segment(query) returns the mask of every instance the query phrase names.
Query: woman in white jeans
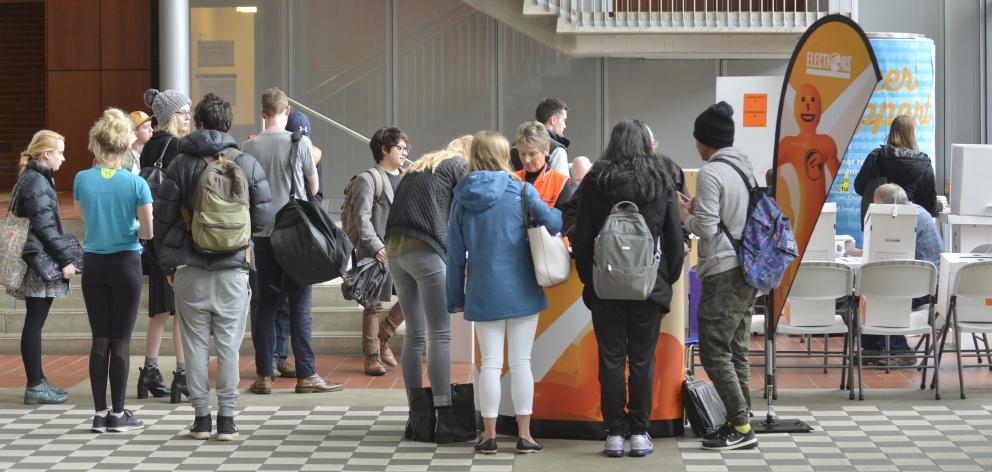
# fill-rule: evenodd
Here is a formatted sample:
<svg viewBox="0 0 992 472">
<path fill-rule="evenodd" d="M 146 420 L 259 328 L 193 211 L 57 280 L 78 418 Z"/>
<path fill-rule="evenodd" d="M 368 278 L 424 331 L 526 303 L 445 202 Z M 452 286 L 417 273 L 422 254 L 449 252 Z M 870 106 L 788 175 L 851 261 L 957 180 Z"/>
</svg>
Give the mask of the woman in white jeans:
<svg viewBox="0 0 992 472">
<path fill-rule="evenodd" d="M 469 154 L 469 172 L 455 188 L 449 221 L 447 257 L 448 261 L 447 284 L 448 307 L 450 312 L 464 311 L 465 319 L 475 322 L 482 358 L 478 387 L 485 430 L 475 448 L 478 453 L 492 454 L 497 452 L 495 427 L 501 395 L 500 376 L 503 365 L 504 341 L 507 346 L 512 398 L 520 437 L 515 448 L 518 453 L 540 452 L 544 448 L 531 437 L 529 428 L 533 402 L 534 384 L 530 359 L 539 313 L 549 304 L 536 280 L 524 224 L 525 214 L 534 224 L 546 226 L 552 234 L 559 232 L 562 226 L 561 213 L 543 203 L 536 190 L 513 175 L 509 165 L 509 142 L 496 131 L 483 131 L 476 135 Z"/>
</svg>

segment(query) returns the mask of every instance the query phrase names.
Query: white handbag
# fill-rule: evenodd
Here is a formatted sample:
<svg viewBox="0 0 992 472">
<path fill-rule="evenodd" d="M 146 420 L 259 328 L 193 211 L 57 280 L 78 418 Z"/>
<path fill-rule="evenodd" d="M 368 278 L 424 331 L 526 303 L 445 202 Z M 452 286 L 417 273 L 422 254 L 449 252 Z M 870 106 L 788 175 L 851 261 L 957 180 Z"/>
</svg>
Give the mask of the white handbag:
<svg viewBox="0 0 992 472">
<path fill-rule="evenodd" d="M 531 227 L 529 220 L 529 214 L 526 202 L 526 182 L 521 191 L 521 200 L 523 208 L 524 223 L 533 261 L 534 271 L 538 284 L 543 287 L 551 287 L 561 284 L 568 280 L 571 274 L 571 261 L 570 254 L 563 238 L 559 235 L 551 235 L 544 225 Z"/>
</svg>

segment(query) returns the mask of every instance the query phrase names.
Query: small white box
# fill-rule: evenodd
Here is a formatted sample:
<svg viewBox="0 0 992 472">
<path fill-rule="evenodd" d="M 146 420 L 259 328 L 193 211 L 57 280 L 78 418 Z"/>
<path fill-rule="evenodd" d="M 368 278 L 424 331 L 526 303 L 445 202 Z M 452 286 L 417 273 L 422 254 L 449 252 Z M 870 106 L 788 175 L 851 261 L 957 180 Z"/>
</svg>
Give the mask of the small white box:
<svg viewBox="0 0 992 472">
<path fill-rule="evenodd" d="M 953 144 L 952 149 L 952 162 L 950 187 L 951 195 L 951 210 L 954 215 L 992 216 L 992 185 L 988 185 L 992 178 L 992 145 L 964 144 Z"/>
<path fill-rule="evenodd" d="M 915 232 L 917 213 L 916 207 L 912 205 L 873 204 L 869 206 L 865 219 L 864 232 L 864 246 L 863 251 L 865 263 L 898 259 L 915 259 Z"/>
<path fill-rule="evenodd" d="M 872 327 L 907 328 L 910 326 L 912 299 L 902 299 L 867 297 L 863 295 L 860 298 L 860 313 L 863 327 Z"/>
<path fill-rule="evenodd" d="M 987 260 L 992 260 L 991 254 L 943 253 L 941 257 L 941 264 L 939 269 L 937 310 L 943 321 L 947 320 L 951 290 L 955 282 L 958 271 L 967 264 Z M 957 297 L 957 314 L 959 322 L 992 322 L 992 299 L 979 299 L 964 297 Z"/>
<path fill-rule="evenodd" d="M 783 310 L 783 315 L 786 319 L 788 325 L 794 327 L 805 327 L 828 326 L 833 324 L 835 315 L 835 300 L 819 300 L 797 299 L 788 299 Z"/>
<path fill-rule="evenodd" d="M 803 261 L 825 261 L 832 262 L 836 259 L 835 244 L 836 219 L 837 207 L 835 202 L 825 203 L 804 252 Z"/>
</svg>

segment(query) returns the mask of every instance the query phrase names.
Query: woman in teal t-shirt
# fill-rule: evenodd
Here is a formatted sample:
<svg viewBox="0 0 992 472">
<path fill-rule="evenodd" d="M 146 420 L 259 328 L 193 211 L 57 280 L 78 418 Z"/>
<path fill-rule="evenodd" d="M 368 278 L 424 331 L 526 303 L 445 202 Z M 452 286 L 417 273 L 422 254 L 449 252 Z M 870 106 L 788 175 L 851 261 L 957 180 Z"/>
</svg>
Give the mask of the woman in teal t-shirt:
<svg viewBox="0 0 992 472">
<path fill-rule="evenodd" d="M 143 423 L 124 407 L 130 352 L 129 345 L 139 306 L 142 284 L 141 255 L 142 247 L 138 239 L 152 239 L 152 198 L 148 185 L 144 180 L 128 171 L 119 169 L 121 158 L 128 152 L 130 135 L 133 125 L 123 111 L 110 107 L 89 131 L 89 150 L 96 155 L 96 167 L 77 173 L 73 187 L 74 204 L 85 222 L 86 234 L 83 244 L 84 268 L 81 285 L 93 337 L 89 365 L 90 380 L 96 412 L 91 430 L 95 432 L 120 432 L 144 428 Z M 112 411 L 107 408 L 106 391 L 108 376 L 111 389 Z"/>
</svg>

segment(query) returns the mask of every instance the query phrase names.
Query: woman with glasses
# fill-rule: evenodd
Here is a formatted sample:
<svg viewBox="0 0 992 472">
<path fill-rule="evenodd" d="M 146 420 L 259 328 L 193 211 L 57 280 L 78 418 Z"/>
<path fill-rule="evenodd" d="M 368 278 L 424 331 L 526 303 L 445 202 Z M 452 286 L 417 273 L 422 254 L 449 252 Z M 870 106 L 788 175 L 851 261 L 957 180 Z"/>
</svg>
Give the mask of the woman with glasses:
<svg viewBox="0 0 992 472">
<path fill-rule="evenodd" d="M 139 400 L 147 398 L 149 393 L 155 397 L 171 396 L 172 403 L 178 403 L 183 395 L 189 396 L 186 386 L 186 369 L 178 323 L 173 323 L 173 339 L 176 355 L 176 369 L 170 389 L 166 387 L 158 366 L 158 357 L 165 327 L 175 310 L 172 288 L 156 262 L 153 244 L 146 244 L 143 260 L 143 272 L 149 276 L 149 298 L 148 303 L 150 319 L 147 330 L 144 367 L 140 368 L 137 388 Z M 181 92 L 170 90 L 159 91 L 155 89 L 148 89 L 144 95 L 145 103 L 153 110 L 154 132 L 141 151 L 140 160 L 141 168 L 160 166 L 164 171 L 179 152 L 179 140 L 190 132 L 191 100 Z M 151 190 L 154 198 L 155 190 L 154 186 Z"/>
</svg>

